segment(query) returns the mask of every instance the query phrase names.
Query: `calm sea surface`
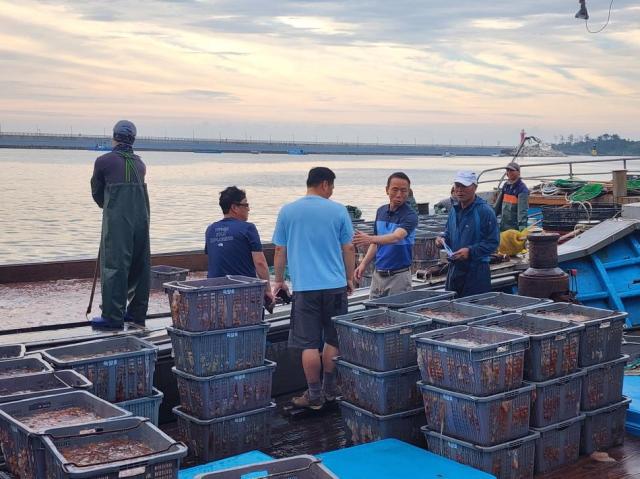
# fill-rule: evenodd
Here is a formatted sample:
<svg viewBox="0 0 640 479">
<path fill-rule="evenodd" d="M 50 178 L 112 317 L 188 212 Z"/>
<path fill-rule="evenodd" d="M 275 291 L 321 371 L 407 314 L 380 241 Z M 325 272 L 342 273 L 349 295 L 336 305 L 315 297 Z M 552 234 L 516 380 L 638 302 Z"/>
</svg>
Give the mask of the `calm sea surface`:
<svg viewBox="0 0 640 479">
<path fill-rule="evenodd" d="M 409 175 L 417 202 L 434 203 L 448 195 L 455 171 L 461 169 L 481 170 L 505 165 L 510 158 L 486 157 L 424 157 L 287 155 L 211 154 L 144 152 L 140 154 L 147 165 L 147 179 L 151 203 L 151 241 L 153 253 L 202 249 L 206 226 L 222 216 L 217 202 L 219 191 L 230 185 L 235 185 L 246 190 L 251 207 L 249 220 L 256 224 L 264 242 L 270 241 L 278 211 L 282 205 L 304 194 L 307 171 L 314 166 L 326 166 L 334 170 L 337 176 L 333 200 L 343 203 L 358 206 L 366 219 L 373 219 L 376 209 L 387 200 L 384 189 L 387 176 L 394 171 L 404 171 Z M 91 198 L 89 182 L 97 152 L 57 150 L 22 150 L 0 149 L 0 264 L 91 257 L 95 257 L 99 247 L 101 212 Z M 608 171 L 621 167 L 621 163 L 578 166 L 574 172 Z M 565 171 L 561 169 L 540 168 L 532 170 L 541 175 Z M 523 164 L 551 162 L 552 158 L 522 159 Z M 488 184 L 480 189 L 491 189 Z"/>
</svg>

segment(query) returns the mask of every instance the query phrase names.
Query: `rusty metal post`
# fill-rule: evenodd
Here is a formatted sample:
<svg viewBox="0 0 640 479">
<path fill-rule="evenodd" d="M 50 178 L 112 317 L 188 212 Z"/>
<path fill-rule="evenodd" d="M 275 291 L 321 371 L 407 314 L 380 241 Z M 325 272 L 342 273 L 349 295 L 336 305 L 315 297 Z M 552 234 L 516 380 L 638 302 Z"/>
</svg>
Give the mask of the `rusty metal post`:
<svg viewBox="0 0 640 479">
<path fill-rule="evenodd" d="M 613 192 L 613 198 L 615 203 L 619 203 L 620 199 L 627 196 L 627 170 L 615 170 L 612 172 Z"/>
</svg>

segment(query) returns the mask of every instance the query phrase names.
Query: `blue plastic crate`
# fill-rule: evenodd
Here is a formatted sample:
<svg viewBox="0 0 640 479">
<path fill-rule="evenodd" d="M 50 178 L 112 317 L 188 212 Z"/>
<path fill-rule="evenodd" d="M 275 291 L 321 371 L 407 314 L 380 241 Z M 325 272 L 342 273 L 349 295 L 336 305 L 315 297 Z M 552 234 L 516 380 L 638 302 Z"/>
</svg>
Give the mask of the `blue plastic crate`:
<svg viewBox="0 0 640 479">
<path fill-rule="evenodd" d="M 57 369 L 70 368 L 85 376 L 93 384 L 92 393 L 110 402 L 119 402 L 151 395 L 153 379 L 157 354 L 157 347 L 150 342 L 131 336 L 123 336 L 79 343 L 71 345 L 45 349 L 42 353 L 43 357 Z"/>
<path fill-rule="evenodd" d="M 551 303 L 551 300 L 510 294 L 499 292 L 489 292 L 476 295 L 459 298 L 453 301 L 468 304 L 472 304 L 491 307 L 501 310 L 505 314 L 524 311 L 532 309 L 542 305 Z"/>
<path fill-rule="evenodd" d="M 584 325 L 585 329 L 581 332 L 579 366 L 584 367 L 618 358 L 621 353 L 622 338 L 624 325 L 628 314 L 624 312 L 590 307 L 566 303 L 552 303 L 532 309 L 527 313 L 549 318 L 565 320 Z"/>
<path fill-rule="evenodd" d="M 515 390 L 484 397 L 478 397 L 441 389 L 425 384 L 420 380 L 418 387 L 422 393 L 428 429 L 439 431 L 446 435 L 484 446 L 491 446 L 525 436 L 529 431 L 531 396 L 535 386 L 529 385 Z"/>
<path fill-rule="evenodd" d="M 471 322 L 495 316 L 502 314 L 500 310 L 483 306 L 479 306 L 451 301 L 438 301 L 430 303 L 423 304 L 399 310 L 400 312 L 412 314 L 430 319 L 434 322 L 436 326 L 442 328 L 451 326 L 467 324 Z"/>
<path fill-rule="evenodd" d="M 173 367 L 172 371 L 176 376 L 182 411 L 200 419 L 210 419 L 225 416 L 268 406 L 271 402 L 272 378 L 277 363 L 266 360 L 263 366 L 207 377 L 198 377 L 183 372 Z"/>
<path fill-rule="evenodd" d="M 152 396 L 139 398 L 118 403 L 116 405 L 132 413 L 133 416 L 148 418 L 155 426 L 159 426 L 159 410 L 164 397 L 163 393 L 154 387 Z"/>
<path fill-rule="evenodd" d="M 420 407 L 421 403 L 421 397 L 415 386 L 420 374 L 417 366 L 412 366 L 395 370 L 383 372 L 374 371 L 337 358 L 336 367 L 338 374 L 339 388 L 343 398 L 347 401 L 368 411 L 381 415 L 385 415 Z"/>
<path fill-rule="evenodd" d="M 586 374 L 582 382 L 582 390 L 581 411 L 588 411 L 594 410 L 610 404 L 620 402 L 622 398 L 624 371 L 625 366 L 629 358 L 628 354 L 615 359 L 615 360 L 583 368 Z"/>
<path fill-rule="evenodd" d="M 586 373 L 583 369 L 564 377 L 552 379 L 544 382 L 528 383 L 536 387 L 532 397 L 531 426 L 533 427 L 540 428 L 568 420 L 579 415 L 580 411 L 582 384 L 583 379 Z"/>
<path fill-rule="evenodd" d="M 524 356 L 525 350 L 528 346 L 528 337 L 480 327 L 461 325 L 415 335 L 418 357 L 418 362 L 423 382 L 441 388 L 478 396 L 487 396 L 520 387 L 523 378 Z"/>
<path fill-rule="evenodd" d="M 172 341 L 174 361 L 177 369 L 195 376 L 204 377 L 234 371 L 262 366 L 265 359 L 266 338 L 269 324 L 263 323 L 257 325 L 223 330 L 196 332 L 184 331 L 168 326 L 167 331 Z"/>
<path fill-rule="evenodd" d="M 580 338 L 584 326 L 564 321 L 535 316 L 528 313 L 513 313 L 486 319 L 471 323 L 471 325 L 486 327 L 528 336 L 530 347 L 525 351 L 524 364 L 524 379 L 531 381 L 544 381 L 557 377 L 565 376 L 574 372 L 578 369 Z"/>
<path fill-rule="evenodd" d="M 26 349 L 25 344 L 14 344 L 12 345 L 4 345 L 0 346 L 0 360 L 9 359 L 21 358 L 25 355 Z"/>
<path fill-rule="evenodd" d="M 416 347 L 412 335 L 433 329 L 431 320 L 386 309 L 372 309 L 339 316 L 333 318 L 338 336 L 339 348 L 343 359 L 353 364 L 359 365 L 377 371 L 388 371 L 416 365 Z"/>
<path fill-rule="evenodd" d="M 423 408 L 419 408 L 387 415 L 377 415 L 343 400 L 339 401 L 343 421 L 346 427 L 348 441 L 354 444 L 366 443 L 387 438 L 396 438 L 415 445 L 424 445 L 424 439 L 419 428 L 425 423 Z"/>
<path fill-rule="evenodd" d="M 185 281 L 190 269 L 181 268 L 173 266 L 163 265 L 155 265 L 150 267 L 151 277 L 151 283 L 150 288 L 153 290 L 163 290 L 164 283 L 175 281 Z"/>
<path fill-rule="evenodd" d="M 581 438 L 580 454 L 590 454 L 595 451 L 605 451 L 610 448 L 624 444 L 626 413 L 631 400 L 627 398 L 623 398 L 623 400 L 617 403 L 603 407 L 593 411 L 584 411 L 586 417 L 583 426 Z"/>
<path fill-rule="evenodd" d="M 582 423 L 585 418 L 584 414 L 563 422 L 532 430 L 539 433 L 540 437 L 536 441 L 536 449 L 535 470 L 536 474 L 542 474 L 559 468 L 577 461 L 579 456 L 579 451 Z"/>
<path fill-rule="evenodd" d="M 219 330 L 259 324 L 263 319 L 263 306 L 266 281 L 256 278 L 228 275 L 230 276 L 187 281 L 176 281 L 163 284 L 168 295 L 172 316 L 173 326 L 178 329 L 195 332 Z"/>
<path fill-rule="evenodd" d="M 494 446 L 486 447 L 476 445 L 437 433 L 426 428 L 422 429 L 427 441 L 428 450 L 458 462 L 492 474 L 498 479 L 525 479 L 534 478 L 535 448 L 536 441 L 539 437 L 539 433 L 533 432 L 525 437 Z"/>
<path fill-rule="evenodd" d="M 21 375 L 52 371 L 53 369 L 50 365 L 41 359 L 36 357 L 21 357 L 23 358 L 9 359 L 0 361 L 0 379 Z"/>
<path fill-rule="evenodd" d="M 178 473 L 180 461 L 188 453 L 185 445 L 175 441 L 147 420 L 142 418 L 125 418 L 99 423 L 95 423 L 48 430 L 42 438 L 44 446 L 47 479 L 83 479 L 88 478 L 111 479 L 120 479 L 124 477 L 138 477 L 160 479 L 175 479 Z M 139 442 L 150 448 L 152 452 L 131 458 L 114 459 L 109 453 L 114 441 Z M 91 451 L 91 457 L 97 462 L 90 465 L 78 464 L 73 455 L 82 451 Z M 99 452 L 104 452 L 102 458 Z"/>
<path fill-rule="evenodd" d="M 387 296 L 366 301 L 363 303 L 366 309 L 379 308 L 393 309 L 397 310 L 431 302 L 450 299 L 455 296 L 455 292 L 445 291 L 421 290 L 415 290 Z"/>
<path fill-rule="evenodd" d="M 38 397 L 0 405 L 0 438 L 7 466 L 12 473 L 24 479 L 37 479 L 45 477 L 45 461 L 41 438 L 45 431 L 57 427 L 88 423 L 94 423 L 99 420 L 107 420 L 123 418 L 131 415 L 131 413 L 85 391 L 73 391 L 54 395 Z"/>
<path fill-rule="evenodd" d="M 181 406 L 173 407 L 173 413 L 177 416 L 178 422 L 179 437 L 187 443 L 192 453 L 202 461 L 210 461 L 252 450 L 266 448 L 270 442 L 270 433 L 271 417 L 276 407 L 275 403 L 271 403 L 269 406 L 233 415 L 207 420 L 198 419 L 182 411 Z"/>
<path fill-rule="evenodd" d="M 93 385 L 88 379 L 73 370 L 61 370 L 55 371 L 31 374 L 0 379 L 0 404 L 3 403 L 17 401 L 45 395 L 49 395 L 71 391 L 75 389 L 91 390 Z"/>
</svg>

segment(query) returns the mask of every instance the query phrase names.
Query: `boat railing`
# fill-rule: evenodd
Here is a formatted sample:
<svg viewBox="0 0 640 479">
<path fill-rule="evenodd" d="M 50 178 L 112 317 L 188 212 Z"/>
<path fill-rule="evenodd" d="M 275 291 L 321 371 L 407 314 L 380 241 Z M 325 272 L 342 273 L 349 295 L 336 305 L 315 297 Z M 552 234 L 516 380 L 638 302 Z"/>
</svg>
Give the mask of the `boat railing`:
<svg viewBox="0 0 640 479">
<path fill-rule="evenodd" d="M 597 164 L 608 163 L 621 163 L 621 169 L 627 170 L 628 173 L 640 173 L 640 170 L 628 170 L 628 162 L 639 161 L 640 157 L 626 157 L 624 158 L 606 158 L 583 160 L 568 160 L 549 162 L 530 164 L 520 163 L 521 173 L 526 169 L 556 167 L 566 165 L 568 169 L 563 173 L 555 173 L 549 174 L 528 176 L 523 173 L 521 176 L 523 180 L 541 180 L 568 176 L 572 180 L 577 174 L 574 167 L 577 165 L 599 163 Z M 478 175 L 478 184 L 496 183 L 500 184 L 504 179 L 504 173 L 505 167 L 497 167 L 483 170 Z M 580 175 L 585 176 L 610 175 L 612 170 L 609 171 L 579 172 Z M 491 172 L 504 172 L 500 178 L 482 179 L 482 177 Z"/>
</svg>

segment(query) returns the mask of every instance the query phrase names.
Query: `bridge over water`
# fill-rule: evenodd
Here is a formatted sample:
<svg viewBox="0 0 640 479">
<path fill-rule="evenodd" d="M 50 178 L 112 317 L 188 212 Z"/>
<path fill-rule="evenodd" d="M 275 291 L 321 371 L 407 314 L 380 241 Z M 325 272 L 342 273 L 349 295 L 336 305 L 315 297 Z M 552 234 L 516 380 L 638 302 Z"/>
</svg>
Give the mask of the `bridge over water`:
<svg viewBox="0 0 640 479">
<path fill-rule="evenodd" d="M 243 153 L 300 154 L 377 155 L 470 156 L 487 156 L 499 154 L 505 147 L 501 146 L 466 145 L 383 144 L 379 143 L 302 142 L 248 140 L 183 138 L 155 137 L 138 137 L 134 149 L 144 151 L 167 151 L 205 153 L 221 153 L 226 152 Z M 88 150 L 99 149 L 110 149 L 111 141 L 110 137 L 102 135 L 75 135 L 24 133 L 0 133 L 0 148 L 68 149 Z"/>
</svg>

